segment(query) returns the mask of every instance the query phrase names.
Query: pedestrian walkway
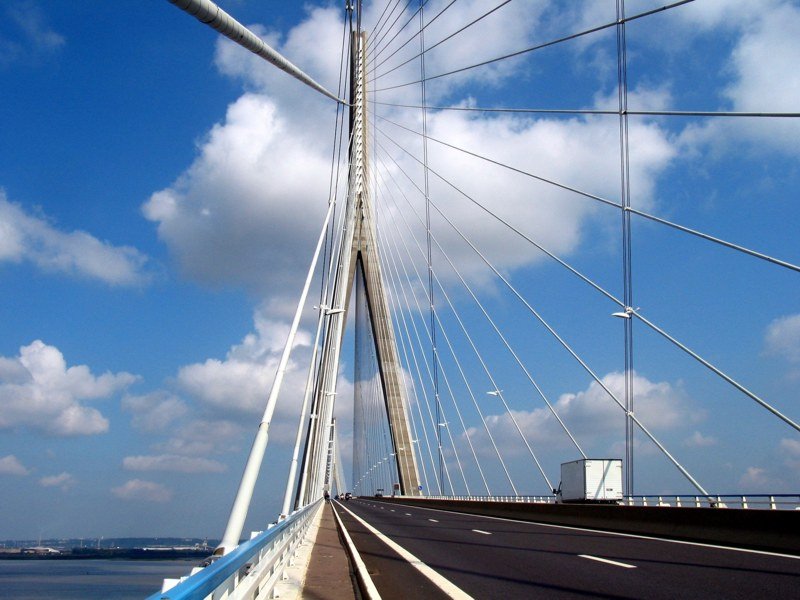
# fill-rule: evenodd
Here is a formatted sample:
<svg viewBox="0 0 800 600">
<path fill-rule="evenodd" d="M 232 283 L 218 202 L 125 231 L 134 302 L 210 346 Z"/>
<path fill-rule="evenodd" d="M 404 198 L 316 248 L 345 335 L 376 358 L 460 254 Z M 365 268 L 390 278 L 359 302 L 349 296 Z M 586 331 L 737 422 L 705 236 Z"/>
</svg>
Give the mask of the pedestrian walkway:
<svg viewBox="0 0 800 600">
<path fill-rule="evenodd" d="M 313 548 L 302 591 L 301 598 L 308 600 L 338 600 L 357 597 L 354 586 L 349 559 L 346 551 L 341 542 L 330 504 L 326 502 L 322 508 L 323 513 Z"/>
</svg>

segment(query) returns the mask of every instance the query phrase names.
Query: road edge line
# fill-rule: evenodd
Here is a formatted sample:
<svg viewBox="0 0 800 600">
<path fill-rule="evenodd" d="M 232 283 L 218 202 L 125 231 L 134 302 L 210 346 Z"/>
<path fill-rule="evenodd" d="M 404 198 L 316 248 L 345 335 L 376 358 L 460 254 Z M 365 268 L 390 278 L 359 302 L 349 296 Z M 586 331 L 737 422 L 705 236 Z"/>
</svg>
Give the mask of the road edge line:
<svg viewBox="0 0 800 600">
<path fill-rule="evenodd" d="M 364 563 L 343 522 L 339 516 L 333 503 L 331 503 L 331 508 L 340 531 L 345 541 L 348 553 L 353 563 L 362 593 L 367 600 L 382 600 L 380 595 Z"/>
<path fill-rule="evenodd" d="M 441 590 L 450 597 L 459 600 L 474 600 L 471 596 L 418 558 L 407 550 L 392 540 L 347 508 L 340 504 L 341 508 L 346 511 L 380 540 L 401 556 L 405 560 L 415 568 Z"/>
</svg>

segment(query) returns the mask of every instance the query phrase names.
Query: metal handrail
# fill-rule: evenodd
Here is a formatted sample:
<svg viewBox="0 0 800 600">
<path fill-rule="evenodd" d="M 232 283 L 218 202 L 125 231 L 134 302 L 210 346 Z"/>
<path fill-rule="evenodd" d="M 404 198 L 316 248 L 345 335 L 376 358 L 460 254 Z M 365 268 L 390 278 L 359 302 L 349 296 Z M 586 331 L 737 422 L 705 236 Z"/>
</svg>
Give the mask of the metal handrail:
<svg viewBox="0 0 800 600">
<path fill-rule="evenodd" d="M 267 557 L 269 550 L 277 550 L 271 554 L 276 558 L 283 546 L 289 545 L 298 533 L 302 533 L 309 521 L 321 504 L 322 499 L 297 511 L 282 521 L 271 526 L 251 539 L 238 545 L 234 550 L 216 560 L 201 570 L 183 579 L 172 588 L 149 596 L 146 600 L 184 600 L 204 598 L 212 594 L 222 586 L 230 586 L 230 580 L 238 575 L 244 577 L 247 573 L 257 570 L 261 570 L 259 562 Z M 233 581 L 234 586 L 239 581 Z"/>
<path fill-rule="evenodd" d="M 692 507 L 734 508 L 757 510 L 800 510 L 800 494 L 712 494 L 708 496 L 686 495 L 656 495 L 646 495 L 624 496 L 623 503 L 629 506 Z"/>
<path fill-rule="evenodd" d="M 618 503 L 629 506 L 670 507 L 690 507 L 737 508 L 755 510 L 800 510 L 800 494 L 711 494 L 707 496 L 697 495 L 664 495 L 653 494 L 645 495 L 624 496 Z M 429 495 L 428 499 L 439 500 L 540 503 L 553 504 L 557 501 L 554 496 L 546 495 L 491 496 L 459 495 L 451 496 Z"/>
</svg>

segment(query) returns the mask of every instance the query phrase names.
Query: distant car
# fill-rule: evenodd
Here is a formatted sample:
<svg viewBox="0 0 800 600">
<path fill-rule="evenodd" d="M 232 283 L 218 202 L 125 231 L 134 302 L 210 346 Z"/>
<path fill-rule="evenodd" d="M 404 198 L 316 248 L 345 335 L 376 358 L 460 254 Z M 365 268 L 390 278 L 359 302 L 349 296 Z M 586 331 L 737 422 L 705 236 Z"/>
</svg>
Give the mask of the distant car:
<svg viewBox="0 0 800 600">
<path fill-rule="evenodd" d="M 346 492 L 344 495 L 344 499 L 346 500 L 350 500 L 352 497 L 352 493 L 350 492 Z"/>
<path fill-rule="evenodd" d="M 381 492 L 376 492 L 375 496 L 373 497 L 377 498 L 381 498 L 383 497 L 383 493 Z"/>
</svg>

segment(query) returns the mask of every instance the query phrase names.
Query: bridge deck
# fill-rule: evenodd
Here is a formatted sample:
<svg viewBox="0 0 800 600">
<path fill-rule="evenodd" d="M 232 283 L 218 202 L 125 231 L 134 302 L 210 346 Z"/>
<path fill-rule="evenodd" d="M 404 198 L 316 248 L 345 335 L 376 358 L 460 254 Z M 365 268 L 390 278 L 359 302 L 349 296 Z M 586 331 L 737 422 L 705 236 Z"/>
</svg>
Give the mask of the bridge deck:
<svg viewBox="0 0 800 600">
<path fill-rule="evenodd" d="M 603 597 L 620 599 L 697 597 L 726 599 L 781 598 L 796 597 L 800 578 L 800 557 L 773 553 L 667 540 L 454 512 L 368 499 L 358 499 L 342 504 L 342 518 L 383 599 L 409 597 L 430 598 L 445 597 L 502 598 L 506 599 Z M 367 530 L 365 522 L 414 557 L 417 565 L 425 565 L 461 593 L 448 593 L 432 580 L 424 582 L 418 569 Z"/>
<path fill-rule="evenodd" d="M 323 513 L 317 535 L 314 544 L 305 580 L 303 586 L 301 598 L 310 600 L 340 600 L 350 598 L 356 598 L 349 560 L 345 549 L 342 545 L 330 505 L 326 503 L 322 508 Z"/>
</svg>

